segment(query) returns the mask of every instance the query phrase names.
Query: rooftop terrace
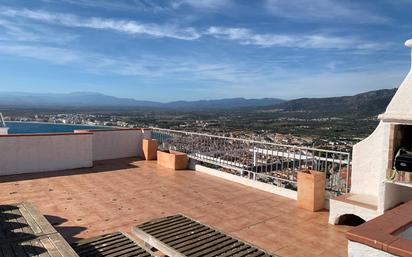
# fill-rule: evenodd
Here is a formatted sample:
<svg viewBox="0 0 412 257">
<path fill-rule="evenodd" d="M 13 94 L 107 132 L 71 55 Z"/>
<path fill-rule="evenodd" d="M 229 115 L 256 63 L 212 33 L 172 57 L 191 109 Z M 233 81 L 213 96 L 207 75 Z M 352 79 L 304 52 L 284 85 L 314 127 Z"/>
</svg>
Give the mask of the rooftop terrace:
<svg viewBox="0 0 412 257">
<path fill-rule="evenodd" d="M 155 161 L 143 161 L 129 158 L 95 162 L 93 168 L 87 168 L 63 171 L 5 176 L 0 177 L 0 203 L 7 204 L 24 201 L 32 201 L 62 235 L 70 242 L 108 232 L 121 231 L 130 233 L 132 226 L 159 217 L 181 213 L 254 244 L 275 254 L 282 256 L 321 256 L 347 256 L 347 240 L 344 233 L 351 227 L 328 225 L 328 211 L 314 213 L 297 208 L 294 200 L 289 199 L 198 172 L 190 170 L 175 171 L 158 166 Z"/>
</svg>

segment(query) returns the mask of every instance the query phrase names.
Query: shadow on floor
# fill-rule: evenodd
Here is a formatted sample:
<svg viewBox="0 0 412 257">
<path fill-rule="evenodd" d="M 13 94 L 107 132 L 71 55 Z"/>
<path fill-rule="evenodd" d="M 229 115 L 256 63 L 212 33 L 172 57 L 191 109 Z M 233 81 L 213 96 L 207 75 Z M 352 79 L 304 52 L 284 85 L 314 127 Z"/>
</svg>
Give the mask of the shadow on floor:
<svg viewBox="0 0 412 257">
<path fill-rule="evenodd" d="M 58 216 L 50 215 L 44 215 L 44 216 L 51 224 L 57 231 L 57 232 L 61 234 L 68 243 L 73 243 L 83 238 L 81 238 L 76 237 L 76 236 L 87 229 L 86 227 L 76 226 L 64 226 L 64 225 L 68 220 L 64 218 Z"/>
<path fill-rule="evenodd" d="M 93 163 L 93 167 L 87 168 L 83 168 L 68 170 L 55 171 L 32 173 L 0 176 L 0 183 L 5 182 L 12 182 L 28 180 L 40 179 L 44 178 L 64 176 L 77 175 L 92 173 L 105 172 L 117 170 L 121 170 L 133 168 L 140 168 L 135 162 L 141 160 L 137 158 L 123 158 L 121 159 L 108 160 L 100 161 L 96 161 Z"/>
<path fill-rule="evenodd" d="M 0 255 L 3 256 L 13 257 L 14 256 L 43 256 L 43 254 L 47 252 L 47 249 L 43 247 L 41 243 L 37 237 L 34 232 L 30 232 L 29 225 L 20 221 L 25 220 L 18 210 L 18 207 L 11 205 L 0 205 L 0 231 L 2 236 L 0 240 Z M 32 243 L 36 242 L 37 246 Z"/>
</svg>

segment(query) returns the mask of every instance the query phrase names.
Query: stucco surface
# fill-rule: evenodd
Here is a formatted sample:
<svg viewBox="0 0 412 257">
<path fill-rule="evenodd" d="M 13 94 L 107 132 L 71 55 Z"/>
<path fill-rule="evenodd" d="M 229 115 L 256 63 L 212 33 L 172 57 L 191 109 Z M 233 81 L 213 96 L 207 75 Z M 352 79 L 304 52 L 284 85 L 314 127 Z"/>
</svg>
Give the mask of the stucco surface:
<svg viewBox="0 0 412 257">
<path fill-rule="evenodd" d="M 373 133 L 369 137 L 355 145 L 353 149 L 353 153 L 351 185 L 351 193 L 356 194 L 362 194 L 374 196 L 377 198 L 379 195 L 379 188 L 385 176 L 388 162 L 389 140 L 389 136 L 390 128 L 389 124 L 381 122 Z"/>
<path fill-rule="evenodd" d="M 412 72 L 409 72 L 402 84 L 400 86 L 392 100 L 388 106 L 385 113 L 380 116 L 381 119 L 387 121 L 407 122 L 412 123 L 412 106 L 411 102 L 412 90 Z"/>
<path fill-rule="evenodd" d="M 20 173 L 39 172 L 70 169 L 85 167 L 90 167 L 93 165 L 92 154 L 92 134 L 72 135 L 56 135 L 52 136 L 48 135 L 38 136 L 12 136 L 0 137 L 0 175 L 16 174 Z"/>
<path fill-rule="evenodd" d="M 353 204 L 336 200 L 332 199 L 330 199 L 329 218 L 329 223 L 334 225 L 338 223 L 339 218 L 343 215 L 348 214 L 352 214 L 357 216 L 365 220 L 366 221 L 368 221 L 376 217 L 381 214 L 376 210 L 374 210 Z"/>
<path fill-rule="evenodd" d="M 93 160 L 102 160 L 122 158 L 133 157 L 143 157 L 142 140 L 142 132 L 140 129 L 132 130 L 126 130 L 118 129 L 120 130 L 93 131 Z"/>
<path fill-rule="evenodd" d="M 367 246 L 356 242 L 350 241 L 349 240 L 348 247 L 348 257 L 396 257 L 396 256 L 386 252 Z"/>
</svg>

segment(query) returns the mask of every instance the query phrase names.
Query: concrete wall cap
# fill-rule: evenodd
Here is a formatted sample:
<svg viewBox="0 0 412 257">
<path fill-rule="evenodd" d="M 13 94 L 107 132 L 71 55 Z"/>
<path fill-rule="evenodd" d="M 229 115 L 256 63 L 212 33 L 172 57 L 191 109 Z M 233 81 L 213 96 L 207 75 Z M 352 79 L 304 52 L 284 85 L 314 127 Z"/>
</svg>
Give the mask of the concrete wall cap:
<svg viewBox="0 0 412 257">
<path fill-rule="evenodd" d="M 12 134 L 0 135 L 0 138 L 4 138 L 8 137 L 12 138 L 13 137 L 41 137 L 60 136 L 69 136 L 88 135 L 93 135 L 93 133 L 91 132 L 82 132 L 72 133 L 68 132 L 66 133 L 36 133 L 18 134 Z"/>
</svg>

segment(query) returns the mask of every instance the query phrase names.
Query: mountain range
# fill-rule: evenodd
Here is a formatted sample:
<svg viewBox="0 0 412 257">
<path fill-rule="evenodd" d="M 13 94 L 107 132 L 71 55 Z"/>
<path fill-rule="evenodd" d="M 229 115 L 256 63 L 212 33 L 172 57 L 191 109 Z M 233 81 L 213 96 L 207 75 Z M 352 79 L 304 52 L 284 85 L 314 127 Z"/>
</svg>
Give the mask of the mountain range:
<svg viewBox="0 0 412 257">
<path fill-rule="evenodd" d="M 224 110 L 229 109 L 252 108 L 267 110 L 276 110 L 286 112 L 296 112 L 303 111 L 307 112 L 354 113 L 363 115 L 376 114 L 383 112 L 395 93 L 397 89 L 385 89 L 372 91 L 351 96 L 334 97 L 324 98 L 301 98 L 288 101 L 276 98 L 249 99 L 241 98 L 233 98 L 214 100 L 184 101 L 179 101 L 164 103 L 149 101 L 141 101 L 130 98 L 120 98 L 92 92 L 80 92 L 64 94 L 44 94 L 22 93 L 0 93 L 0 107 L 85 107 L 111 107 L 140 108 L 159 108 L 179 110 Z"/>
<path fill-rule="evenodd" d="M 377 115 L 384 112 L 387 106 L 393 97 L 397 90 L 397 88 L 391 89 L 383 89 L 357 94 L 353 96 L 332 97 L 326 98 L 303 98 L 287 101 L 273 106 L 272 109 L 290 112 L 297 112 L 301 111 L 319 113 L 331 113 L 341 115 L 347 114 L 349 115 L 366 116 Z"/>
<path fill-rule="evenodd" d="M 255 107 L 272 106 L 284 102 L 284 100 L 275 98 L 250 99 L 240 98 L 234 98 L 214 100 L 184 101 L 177 101 L 165 103 L 150 101 L 142 101 L 129 98 L 120 98 L 93 92 L 79 92 L 64 94 L 40 94 L 13 92 L 11 93 L 0 93 L 0 106 L 31 107 L 29 106 L 44 107 L 149 107 L 173 109 L 226 109 L 250 107 Z"/>
</svg>

